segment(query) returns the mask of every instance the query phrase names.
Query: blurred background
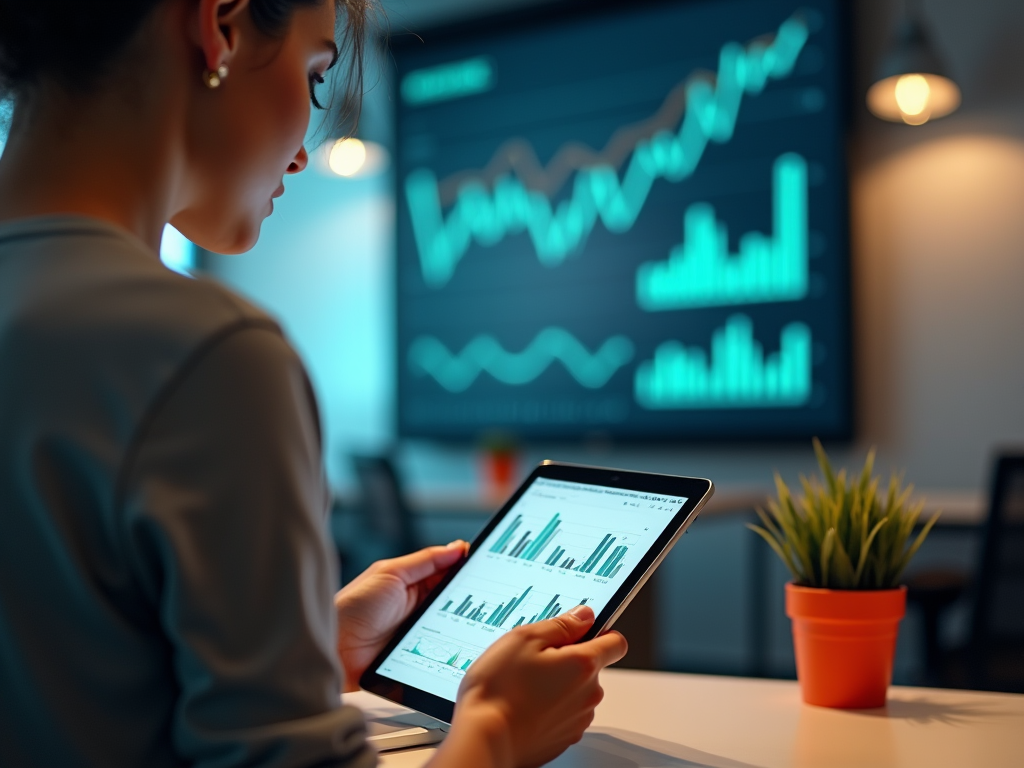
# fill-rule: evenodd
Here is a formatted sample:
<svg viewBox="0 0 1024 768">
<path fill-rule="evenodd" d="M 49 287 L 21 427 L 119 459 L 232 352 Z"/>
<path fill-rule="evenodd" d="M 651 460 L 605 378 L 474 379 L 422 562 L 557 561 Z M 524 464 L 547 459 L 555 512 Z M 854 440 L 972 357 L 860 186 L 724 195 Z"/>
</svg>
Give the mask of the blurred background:
<svg viewBox="0 0 1024 768">
<path fill-rule="evenodd" d="M 459 537 L 470 539 L 537 460 L 552 459 L 710 477 L 717 497 L 623 620 L 633 646 L 627 665 L 672 670 L 787 677 L 796 674 L 782 588 L 788 575 L 745 525 L 771 491 L 774 471 L 790 482 L 815 469 L 810 437 L 820 434 L 835 463 L 856 468 L 875 445 L 879 472 L 901 471 L 942 520 L 913 564 L 911 610 L 901 629 L 895 681 L 954 685 L 949 660 L 977 638 L 979 600 L 1003 588 L 1001 627 L 1018 640 L 1024 620 L 1018 531 L 1015 571 L 999 585 L 982 575 L 995 501 L 1022 519 L 1020 479 L 1002 478 L 1008 493 L 993 499 L 997 456 L 1024 453 L 1024 8 L 1014 0 L 716 0 L 639 3 L 556 3 L 519 0 L 386 0 L 388 37 L 371 57 L 359 144 L 311 130 L 312 161 L 307 172 L 291 178 L 254 251 L 238 257 L 201 253 L 170 231 L 163 242 L 166 261 L 227 283 L 278 317 L 306 362 L 321 404 L 327 472 L 336 494 L 335 529 L 347 579 L 376 557 Z M 633 163 L 640 186 L 624 187 L 622 211 L 608 197 Z M 1013 687 L 1010 673 L 971 685 Z M 601 164 L 616 171 L 613 180 L 589 169 Z"/>
</svg>

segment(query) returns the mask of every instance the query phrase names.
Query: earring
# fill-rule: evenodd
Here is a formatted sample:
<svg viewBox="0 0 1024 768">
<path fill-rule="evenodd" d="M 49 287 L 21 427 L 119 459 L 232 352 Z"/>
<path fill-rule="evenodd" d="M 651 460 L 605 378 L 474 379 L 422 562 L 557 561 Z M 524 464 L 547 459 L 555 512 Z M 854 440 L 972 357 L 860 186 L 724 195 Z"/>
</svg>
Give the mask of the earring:
<svg viewBox="0 0 1024 768">
<path fill-rule="evenodd" d="M 224 79 L 226 79 L 229 73 L 227 65 L 220 65 L 216 71 L 205 70 L 203 74 L 203 80 L 206 86 L 211 89 L 215 89 L 219 87 Z"/>
</svg>

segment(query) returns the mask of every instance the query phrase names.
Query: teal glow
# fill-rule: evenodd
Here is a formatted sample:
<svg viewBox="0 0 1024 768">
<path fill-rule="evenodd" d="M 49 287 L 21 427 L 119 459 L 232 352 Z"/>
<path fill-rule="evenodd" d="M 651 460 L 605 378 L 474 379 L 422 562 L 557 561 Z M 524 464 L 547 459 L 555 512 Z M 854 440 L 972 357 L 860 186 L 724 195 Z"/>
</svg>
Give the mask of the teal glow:
<svg viewBox="0 0 1024 768">
<path fill-rule="evenodd" d="M 663 179 L 675 183 L 688 178 L 697 167 L 709 142 L 726 143 L 732 139 L 744 94 L 761 94 L 769 79 L 788 78 L 808 37 L 808 27 L 798 15 L 784 21 L 770 44 L 759 38 L 746 47 L 734 42 L 722 46 L 716 79 L 694 78 L 687 88 L 687 107 L 678 132 L 663 131 L 637 143 L 622 179 L 612 166 L 600 165 L 577 172 L 570 198 L 555 205 L 545 194 L 527 189 L 522 182 L 508 175 L 497 180 L 492 193 L 479 182 L 465 183 L 446 219 L 443 213 L 435 173 L 425 168 L 411 172 L 404 183 L 424 281 L 434 289 L 445 285 L 474 240 L 484 247 L 495 245 L 509 235 L 527 232 L 542 265 L 557 266 L 583 244 L 599 219 L 610 232 L 621 233 L 631 230 L 656 180 Z"/>
<path fill-rule="evenodd" d="M 401 96 L 407 104 L 418 106 L 461 98 L 489 91 L 494 87 L 495 81 L 494 69 L 490 60 L 484 56 L 413 71 L 404 77 L 401 84 Z"/>
<path fill-rule="evenodd" d="M 13 113 L 13 102 L 8 99 L 0 101 L 0 156 L 2 156 L 6 143 Z"/>
<path fill-rule="evenodd" d="M 562 328 L 548 327 L 541 331 L 521 353 L 507 352 L 493 336 L 480 335 L 471 340 L 460 354 L 452 354 L 437 338 L 426 336 L 417 338 L 408 349 L 408 360 L 412 371 L 419 375 L 430 375 L 445 389 L 453 393 L 464 392 L 485 371 L 502 383 L 513 386 L 523 385 L 535 380 L 558 359 L 581 386 L 594 389 L 604 386 L 616 371 L 633 359 L 634 345 L 628 338 L 619 335 L 608 338 L 593 355 L 575 336 Z"/>
<path fill-rule="evenodd" d="M 748 232 L 739 239 L 739 255 L 729 254 L 727 225 L 717 221 L 713 207 L 706 203 L 697 203 L 688 207 L 684 215 L 684 242 L 673 249 L 667 261 L 643 263 L 638 270 L 636 286 L 637 302 L 642 309 L 652 311 L 803 299 L 807 295 L 808 223 L 807 163 L 799 154 L 787 153 L 776 159 L 773 172 L 773 209 L 774 233 L 770 238 L 759 232 Z"/>
<path fill-rule="evenodd" d="M 161 261 L 169 268 L 184 275 L 189 276 L 191 271 L 196 268 L 195 255 L 195 246 L 188 240 L 180 232 L 170 225 L 166 225 L 161 239 L 160 254 Z"/>
<path fill-rule="evenodd" d="M 705 350 L 698 347 L 688 348 L 675 341 L 665 342 L 656 349 L 653 361 L 642 362 L 635 373 L 635 398 L 642 407 L 650 409 L 691 409 L 757 407 L 797 407 L 808 403 L 812 388 L 811 331 L 805 324 L 797 322 L 783 327 L 780 336 L 780 350 L 765 357 L 762 345 L 754 339 L 752 321 L 739 313 L 728 318 L 724 327 L 716 330 L 712 338 L 710 367 Z"/>
</svg>

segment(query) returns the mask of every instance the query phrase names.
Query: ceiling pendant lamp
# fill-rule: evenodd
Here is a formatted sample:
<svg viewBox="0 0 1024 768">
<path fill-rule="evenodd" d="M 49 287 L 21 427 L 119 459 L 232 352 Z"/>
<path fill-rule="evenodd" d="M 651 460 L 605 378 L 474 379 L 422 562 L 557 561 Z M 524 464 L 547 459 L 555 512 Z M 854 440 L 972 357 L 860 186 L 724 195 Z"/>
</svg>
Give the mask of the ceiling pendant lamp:
<svg viewBox="0 0 1024 768">
<path fill-rule="evenodd" d="M 930 120 L 944 116 L 956 110 L 961 102 L 960 89 L 950 77 L 930 42 L 919 19 L 908 13 L 899 26 L 887 52 L 881 61 L 874 83 L 868 91 L 867 102 L 870 111 L 879 118 L 911 125 L 922 125 Z"/>
</svg>

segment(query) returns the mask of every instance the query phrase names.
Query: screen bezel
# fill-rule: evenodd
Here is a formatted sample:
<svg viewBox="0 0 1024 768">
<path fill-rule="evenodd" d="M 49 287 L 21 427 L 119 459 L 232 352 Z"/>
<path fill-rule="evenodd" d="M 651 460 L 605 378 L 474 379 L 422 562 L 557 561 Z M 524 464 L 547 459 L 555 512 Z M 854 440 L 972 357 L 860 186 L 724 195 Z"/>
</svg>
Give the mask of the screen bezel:
<svg viewBox="0 0 1024 768">
<path fill-rule="evenodd" d="M 538 465 L 498 512 L 492 517 L 471 544 L 468 556 L 454 567 L 402 624 L 387 645 L 371 663 L 359 681 L 361 687 L 370 692 L 445 722 L 451 722 L 455 704 L 442 697 L 378 674 L 376 670 L 395 649 L 417 621 L 429 610 L 442 591 L 480 549 L 481 545 L 513 508 L 536 479 L 541 478 L 588 484 L 633 491 L 683 497 L 687 500 L 628 574 L 621 585 L 598 615 L 593 626 L 579 642 L 595 637 L 619 611 L 620 607 L 660 561 L 664 554 L 696 516 L 703 504 L 713 492 L 713 484 L 706 479 L 611 469 L 546 461 Z"/>
<path fill-rule="evenodd" d="M 536 444 L 553 446 L 567 440 L 594 439 L 632 446 L 697 445 L 804 445 L 812 436 L 848 444 L 856 435 L 858 419 L 854 350 L 854 302 L 851 268 L 849 181 L 849 148 L 854 105 L 851 39 L 853 4 L 850 0 L 828 0 L 834 4 L 839 25 L 834 56 L 838 71 L 838 100 L 839 142 L 846 148 L 838 162 L 839 174 L 836 203 L 839 212 L 835 255 L 840 283 L 835 289 L 833 302 L 839 313 L 837 325 L 841 348 L 828 351 L 836 359 L 839 403 L 836 421 L 811 428 L 787 428 L 780 423 L 771 429 L 730 429 L 726 431 L 715 428 L 636 432 L 613 425 L 583 429 L 569 425 L 558 431 L 535 432 L 522 425 L 508 426 L 504 431 Z M 447 44 L 498 34 L 506 34 L 575 19 L 596 18 L 629 10 L 671 5 L 700 4 L 709 0 L 550 0 L 542 3 L 425 24 L 416 30 L 393 31 L 379 40 L 382 52 L 396 60 L 406 51 L 433 44 Z M 478 440 L 485 429 L 471 426 L 456 431 L 410 426 L 404 414 L 407 408 L 403 380 L 399 375 L 394 395 L 394 426 L 402 438 L 433 440 L 442 444 L 461 445 Z M 390 285 L 398 319 L 394 329 L 396 342 L 404 309 L 397 268 Z M 392 116 L 396 169 L 402 152 L 402 110 L 396 107 Z M 401 203 L 403 193 L 398 172 L 391 177 L 392 198 Z M 405 364 L 402 348 L 396 343 L 392 352 L 396 372 Z M 399 70 L 393 60 L 389 76 L 394 78 Z M 396 217 L 393 233 L 399 236 Z"/>
</svg>

